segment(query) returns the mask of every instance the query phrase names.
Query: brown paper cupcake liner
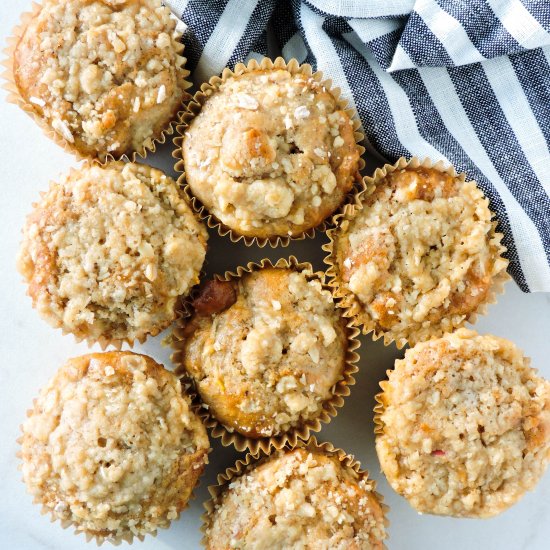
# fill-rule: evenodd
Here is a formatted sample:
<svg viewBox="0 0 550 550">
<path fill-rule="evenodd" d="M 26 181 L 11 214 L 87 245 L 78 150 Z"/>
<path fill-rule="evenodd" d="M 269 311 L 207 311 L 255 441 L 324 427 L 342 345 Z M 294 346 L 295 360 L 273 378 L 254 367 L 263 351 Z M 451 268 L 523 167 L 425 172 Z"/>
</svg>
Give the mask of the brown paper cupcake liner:
<svg viewBox="0 0 550 550">
<path fill-rule="evenodd" d="M 268 244 L 273 248 L 280 246 L 288 246 L 291 241 L 314 237 L 316 233 L 324 233 L 330 225 L 330 221 L 334 212 L 318 225 L 303 232 L 292 236 L 253 237 L 240 234 L 223 223 L 215 216 L 209 213 L 207 209 L 193 193 L 186 180 L 182 149 L 183 137 L 192 119 L 198 115 L 206 101 L 225 81 L 234 76 L 258 70 L 268 70 L 279 69 L 286 70 L 292 74 L 303 74 L 312 78 L 331 91 L 340 109 L 346 112 L 353 124 L 355 140 L 358 146 L 360 155 L 359 166 L 359 172 L 365 169 L 365 163 L 363 156 L 366 150 L 361 144 L 364 140 L 364 136 L 360 129 L 361 124 L 356 112 L 348 106 L 348 101 L 342 98 L 340 89 L 331 87 L 333 82 L 329 79 L 323 80 L 323 75 L 320 71 L 313 73 L 310 64 L 300 65 L 296 59 L 291 59 L 287 64 L 282 57 L 277 57 L 274 61 L 264 56 L 260 63 L 255 59 L 251 59 L 248 64 L 238 63 L 233 71 L 226 67 L 220 76 L 213 76 L 209 81 L 202 84 L 200 89 L 186 105 L 184 110 L 178 114 L 179 122 L 176 127 L 176 135 L 173 140 L 175 148 L 172 156 L 176 159 L 174 168 L 180 175 L 177 181 L 181 185 L 188 200 L 192 207 L 207 224 L 209 228 L 216 229 L 220 237 L 228 236 L 232 243 L 243 241 L 246 246 L 256 245 L 262 248 Z M 345 204 L 349 203 L 363 188 L 363 183 L 360 179 L 346 195 L 336 212 L 340 212 Z"/>
<path fill-rule="evenodd" d="M 136 342 L 142 344 L 148 339 L 156 336 L 168 328 L 178 319 L 187 318 L 190 314 L 190 303 L 188 299 L 198 286 L 205 275 L 206 258 L 198 276 L 199 281 L 190 288 L 187 294 L 178 298 L 174 307 L 174 315 L 172 320 L 160 326 L 156 327 L 149 332 L 137 338 L 110 339 L 102 336 L 97 338 L 76 335 L 72 332 L 67 330 L 61 326 L 55 326 L 50 324 L 48 320 L 44 319 L 39 315 L 48 325 L 57 330 L 60 330 L 63 336 L 73 336 L 76 343 L 80 343 L 84 342 L 90 348 L 97 344 L 104 352 L 109 346 L 119 351 L 125 343 L 132 349 Z M 84 165 L 77 169 L 72 166 L 69 170 L 68 177 L 72 176 L 78 172 Z M 41 200 L 44 197 L 46 192 L 42 191 L 38 193 Z M 29 287 L 26 291 L 26 296 L 32 299 Z M 31 205 L 34 209 L 38 203 L 34 202 Z M 196 213 L 192 211 L 196 219 L 200 221 Z M 28 282 L 24 279 L 22 282 L 28 287 Z M 85 162 L 92 162 L 87 158 Z"/>
<path fill-rule="evenodd" d="M 156 537 L 158 533 L 158 529 L 164 530 L 169 528 L 173 522 L 178 521 L 181 515 L 189 506 L 192 500 L 196 499 L 196 492 L 200 485 L 205 467 L 209 464 L 208 455 L 212 452 L 212 448 L 210 447 L 207 454 L 205 465 L 192 491 L 184 508 L 178 512 L 176 517 L 172 519 L 165 525 L 150 533 L 137 535 L 130 533 L 117 537 L 104 536 L 90 533 L 79 528 L 78 524 L 70 520 L 62 519 L 56 517 L 53 510 L 42 503 L 36 495 L 31 502 L 35 505 L 41 505 L 40 514 L 49 516 L 50 523 L 57 523 L 64 529 L 73 528 L 75 535 L 83 534 L 87 542 L 95 541 L 98 547 L 107 542 L 118 547 L 123 541 L 131 545 L 135 538 L 142 542 L 147 536 Z M 185 390 L 182 383 L 182 393 L 188 397 L 192 411 L 200 417 L 199 407 L 194 403 L 192 397 Z M 22 470 L 23 463 L 22 462 L 23 458 L 20 450 L 18 450 L 15 455 L 19 462 L 17 467 L 18 471 Z M 21 446 L 23 439 L 23 424 L 18 427 L 22 435 L 17 438 L 16 443 Z M 33 413 L 32 409 L 27 409 L 26 416 L 28 417 Z M 33 400 L 33 408 L 36 402 L 36 397 Z M 27 485 L 22 477 L 20 481 Z"/>
<path fill-rule="evenodd" d="M 266 451 L 261 450 L 258 454 L 247 453 L 244 459 L 238 459 L 234 465 L 217 475 L 217 483 L 208 487 L 210 498 L 203 505 L 205 511 L 201 517 L 202 522 L 201 531 L 204 535 L 200 543 L 206 548 L 206 533 L 210 523 L 211 516 L 216 506 L 220 503 L 224 493 L 230 483 L 235 479 L 263 463 L 274 454 L 283 450 L 291 451 L 296 448 L 302 448 L 313 451 L 321 452 L 329 456 L 335 456 L 345 468 L 351 470 L 360 476 L 369 477 L 369 472 L 361 467 L 360 462 L 353 456 L 329 442 L 319 443 L 315 436 L 310 436 L 307 441 L 298 441 L 294 444 L 287 444 L 278 449 L 273 448 Z M 390 509 L 388 505 L 384 503 L 384 497 L 376 491 L 376 481 L 369 479 L 372 492 L 381 507 L 384 517 L 384 526 L 387 534 L 389 526 L 388 514 Z M 381 547 L 386 550 L 386 544 Z"/>
<path fill-rule="evenodd" d="M 333 227 L 327 231 L 329 242 L 321 246 L 327 254 L 323 261 L 328 267 L 327 271 L 328 285 L 332 287 L 335 297 L 340 300 L 345 310 L 344 316 L 353 320 L 353 325 L 361 328 L 363 334 L 371 333 L 374 341 L 383 338 L 384 345 L 387 346 L 394 342 L 399 349 L 405 346 L 409 341 L 405 335 L 397 337 L 388 332 L 381 331 L 377 332 L 375 323 L 368 315 L 364 313 L 362 304 L 348 288 L 339 282 L 339 274 L 337 262 L 335 255 L 335 246 L 339 230 L 356 216 L 363 208 L 363 199 L 372 193 L 379 182 L 392 172 L 409 167 L 416 169 L 420 167 L 436 169 L 466 182 L 466 175 L 462 173 L 458 174 L 452 165 L 448 165 L 441 161 L 434 163 L 428 158 L 422 160 L 414 157 L 408 160 L 402 156 L 394 165 L 386 164 L 381 168 L 377 168 L 373 175 L 364 178 L 364 189 L 354 197 L 354 202 L 345 205 L 342 211 L 333 216 Z M 477 309 L 467 314 L 461 322 L 452 328 L 457 329 L 467 323 L 475 323 L 478 315 L 486 314 L 487 306 L 497 302 L 496 296 L 504 292 L 504 285 L 510 278 L 504 266 L 500 270 L 493 275 L 492 283 L 485 301 L 479 305 Z M 504 235 L 496 231 L 498 221 L 493 221 L 489 245 L 495 249 L 496 256 L 508 266 L 508 261 L 501 256 L 507 249 L 500 243 Z M 424 340 L 443 334 L 437 323 L 432 326 L 428 336 Z"/>
<path fill-rule="evenodd" d="M 360 345 L 358 338 L 359 330 L 349 319 L 346 323 L 347 345 L 342 379 L 333 386 L 332 395 L 323 405 L 323 409 L 316 418 L 308 420 L 284 433 L 269 437 L 253 438 L 228 429 L 213 416 L 208 409 L 204 407 L 193 379 L 188 375 L 183 366 L 182 352 L 184 341 L 183 331 L 186 323 L 186 317 L 177 318 L 170 341 L 173 351 L 171 359 L 176 367 L 175 372 L 181 379 L 193 399 L 201 408 L 199 413 L 205 424 L 211 431 L 211 437 L 220 438 L 223 446 L 233 446 L 239 451 L 247 450 L 255 455 L 259 452 L 267 453 L 271 447 L 278 450 L 286 445 L 296 445 L 299 440 L 307 440 L 312 432 L 319 432 L 324 424 L 329 423 L 337 414 L 337 410 L 343 406 L 345 397 L 351 392 L 349 386 L 355 385 L 354 375 L 358 370 L 357 363 L 359 359 L 357 351 Z M 308 280 L 315 279 L 320 281 L 324 290 L 332 291 L 325 281 L 323 272 L 314 272 L 310 263 L 298 261 L 293 255 L 286 259 L 281 258 L 274 264 L 268 259 L 264 259 L 258 263 L 250 262 L 244 267 L 240 266 L 234 271 L 226 271 L 224 275 L 216 275 L 214 279 L 222 281 L 232 281 L 240 278 L 245 274 L 271 267 L 292 269 L 306 274 Z M 188 315 L 191 308 L 189 299 L 183 313 Z M 339 308 L 337 301 L 334 305 Z"/>
<path fill-rule="evenodd" d="M 14 28 L 11 35 L 7 40 L 7 46 L 3 51 L 5 58 L 0 64 L 4 70 L 0 76 L 4 81 L 2 86 L 8 93 L 6 100 L 22 109 L 26 114 L 30 116 L 41 129 L 46 136 L 78 160 L 88 160 L 103 165 L 110 161 L 117 160 L 128 160 L 135 162 L 138 158 L 145 159 L 149 153 L 154 153 L 159 145 L 166 143 L 168 137 L 174 135 L 178 119 L 178 111 L 173 112 L 173 118 L 157 137 L 147 139 L 140 149 L 129 154 L 124 154 L 116 157 L 108 152 L 95 157 L 83 154 L 71 143 L 49 125 L 44 118 L 39 115 L 32 104 L 22 97 L 18 89 L 13 71 L 15 49 L 22 37 L 26 27 L 42 8 L 41 4 L 33 1 L 31 11 L 22 13 L 19 24 Z M 176 64 L 184 79 L 184 91 L 191 87 L 192 83 L 187 80 L 191 72 L 185 69 L 186 59 L 183 55 L 184 46 L 181 40 L 182 36 L 181 32 L 174 31 L 172 38 L 177 48 L 177 59 Z M 182 109 L 191 96 L 185 91 L 181 106 Z"/>
</svg>

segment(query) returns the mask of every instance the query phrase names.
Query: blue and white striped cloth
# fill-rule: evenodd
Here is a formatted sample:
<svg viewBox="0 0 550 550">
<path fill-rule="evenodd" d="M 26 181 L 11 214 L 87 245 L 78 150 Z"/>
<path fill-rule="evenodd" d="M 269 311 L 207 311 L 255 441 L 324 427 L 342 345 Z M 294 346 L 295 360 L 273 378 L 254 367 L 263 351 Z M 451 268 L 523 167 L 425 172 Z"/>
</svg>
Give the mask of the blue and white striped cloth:
<svg viewBox="0 0 550 550">
<path fill-rule="evenodd" d="M 371 149 L 393 162 L 398 156 L 416 156 L 448 161 L 480 184 L 497 215 L 510 261 L 509 271 L 524 291 L 550 291 L 550 0 L 173 0 L 166 2 L 188 27 L 184 37 L 188 62 L 196 85 L 235 63 L 255 57 L 280 55 L 311 64 L 334 81 L 358 112 Z"/>
</svg>

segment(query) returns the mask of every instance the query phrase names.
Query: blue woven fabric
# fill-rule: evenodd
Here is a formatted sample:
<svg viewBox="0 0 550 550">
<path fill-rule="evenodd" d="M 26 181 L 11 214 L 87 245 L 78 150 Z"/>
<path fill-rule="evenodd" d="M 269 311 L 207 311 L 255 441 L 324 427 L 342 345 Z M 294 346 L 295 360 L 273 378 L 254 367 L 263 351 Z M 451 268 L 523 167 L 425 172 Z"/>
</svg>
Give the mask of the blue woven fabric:
<svg viewBox="0 0 550 550">
<path fill-rule="evenodd" d="M 166 2 L 187 27 L 184 37 L 189 67 L 197 84 L 237 62 L 265 55 L 293 58 L 309 63 L 332 79 L 359 114 L 369 147 L 392 162 L 401 156 L 415 156 L 447 161 L 476 181 L 489 198 L 492 210 L 496 213 L 510 262 L 509 271 L 523 291 L 550 291 L 550 3 L 546 0 L 174 0 Z"/>
</svg>

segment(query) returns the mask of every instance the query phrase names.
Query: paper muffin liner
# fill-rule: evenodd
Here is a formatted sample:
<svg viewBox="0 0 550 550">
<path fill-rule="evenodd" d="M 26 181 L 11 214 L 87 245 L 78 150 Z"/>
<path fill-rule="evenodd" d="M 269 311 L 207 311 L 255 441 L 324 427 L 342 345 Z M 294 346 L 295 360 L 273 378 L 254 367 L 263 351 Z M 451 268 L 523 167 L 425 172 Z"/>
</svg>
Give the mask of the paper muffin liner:
<svg viewBox="0 0 550 550">
<path fill-rule="evenodd" d="M 39 314 L 39 317 L 55 330 L 60 330 L 63 336 L 72 335 L 77 343 L 85 342 L 89 349 L 97 343 L 104 352 L 109 346 L 119 351 L 125 343 L 132 349 L 136 342 L 142 344 L 148 339 L 156 336 L 168 328 L 178 319 L 187 318 L 190 314 L 190 302 L 188 299 L 196 288 L 205 275 L 206 257 L 198 276 L 198 282 L 189 287 L 187 294 L 180 296 L 176 301 L 174 308 L 174 313 L 172 319 L 159 326 L 155 327 L 149 332 L 137 338 L 123 338 L 119 339 L 109 338 L 102 336 L 98 338 L 77 335 L 70 331 L 59 325 L 55 326 L 51 324 Z M 67 177 L 71 177 L 78 173 L 88 163 L 93 163 L 88 158 L 83 165 L 78 168 L 70 167 Z M 33 309 L 35 309 L 27 280 L 21 280 L 26 287 L 26 294 L 31 300 Z M 202 224 L 202 222 L 192 208 L 191 211 L 197 221 Z M 39 191 L 40 200 L 45 196 L 46 191 Z M 39 206 L 37 201 L 31 204 L 32 208 Z M 208 243 L 206 242 L 205 246 L 208 251 Z"/>
<path fill-rule="evenodd" d="M 90 533 L 84 530 L 79 529 L 79 525 L 73 521 L 56 517 L 53 510 L 42 503 L 38 496 L 34 496 L 32 501 L 33 505 L 41 505 L 40 512 L 41 515 L 49 516 L 50 523 L 57 523 L 64 529 L 73 529 L 75 535 L 84 535 L 86 542 L 94 541 L 100 547 L 105 541 L 115 546 L 119 546 L 123 542 L 130 544 L 136 539 L 142 542 L 146 537 L 156 537 L 159 529 L 164 530 L 170 528 L 173 522 L 178 521 L 181 515 L 189 506 L 191 502 L 197 497 L 196 492 L 201 483 L 205 468 L 209 464 L 208 455 L 212 452 L 212 448 L 209 447 L 203 469 L 196 482 L 184 507 L 178 512 L 176 517 L 169 520 L 165 526 L 159 527 L 154 531 L 144 534 L 138 534 L 128 533 L 122 536 L 116 537 L 106 536 Z M 182 383 L 182 394 L 187 397 L 191 409 L 200 419 L 200 414 L 199 407 L 193 401 L 192 396 L 188 394 Z M 18 471 L 22 472 L 23 460 L 21 450 L 18 450 L 15 455 L 19 462 L 17 466 Z M 16 443 L 21 446 L 23 442 L 23 424 L 19 424 L 19 430 L 21 434 L 16 440 Z M 37 398 L 34 398 L 32 402 L 33 407 L 26 411 L 27 418 L 32 415 Z M 20 481 L 26 485 L 24 478 L 22 476 Z M 159 363 L 167 370 L 163 364 Z"/>
<path fill-rule="evenodd" d="M 390 509 L 388 505 L 384 503 L 384 497 L 376 491 L 376 483 L 373 479 L 369 479 L 369 472 L 361 467 L 360 462 L 352 455 L 328 442 L 319 443 L 315 436 L 310 436 L 307 441 L 301 440 L 292 445 L 288 444 L 278 449 L 273 448 L 266 451 L 261 451 L 256 455 L 249 453 L 242 459 L 238 459 L 234 465 L 217 475 L 217 483 L 208 487 L 210 498 L 203 505 L 205 511 L 201 517 L 202 522 L 201 531 L 203 535 L 201 542 L 202 546 L 206 548 L 206 534 L 211 522 L 211 517 L 216 507 L 220 503 L 224 493 L 233 480 L 250 471 L 267 460 L 277 452 L 282 450 L 291 451 L 296 448 L 301 448 L 315 452 L 320 452 L 329 456 L 337 457 L 344 468 L 352 471 L 360 476 L 368 478 L 373 495 L 379 504 L 384 516 L 384 524 L 387 541 L 389 524 L 388 514 Z M 386 545 L 382 542 L 382 548 L 387 549 Z"/>
<path fill-rule="evenodd" d="M 384 345 L 387 346 L 394 342 L 399 349 L 412 342 L 405 336 L 397 337 L 389 332 L 375 330 L 375 323 L 368 315 L 364 313 L 362 304 L 346 286 L 340 282 L 338 264 L 336 256 L 336 241 L 343 224 L 352 220 L 363 208 L 363 199 L 373 193 L 379 182 L 392 172 L 406 168 L 423 168 L 434 169 L 458 179 L 462 182 L 466 181 L 466 173 L 457 173 L 454 167 L 441 161 L 434 163 L 428 158 L 424 159 L 413 157 L 408 160 L 402 156 L 394 165 L 386 164 L 381 168 L 377 168 L 372 176 L 364 177 L 364 189 L 354 197 L 353 202 L 345 205 L 342 211 L 333 216 L 333 227 L 327 231 L 329 242 L 322 245 L 322 249 L 328 253 L 323 262 L 328 266 L 327 272 L 328 284 L 333 290 L 335 297 L 340 300 L 345 310 L 344 316 L 353 320 L 353 326 L 360 327 L 363 334 L 371 333 L 374 341 L 383 338 Z M 501 270 L 493 275 L 491 286 L 485 301 L 479 304 L 475 310 L 466 315 L 462 322 L 452 328 L 456 329 L 467 323 L 475 324 L 478 315 L 486 314 L 487 306 L 497 302 L 497 295 L 504 292 L 504 285 L 510 278 L 504 266 Z M 493 221 L 488 244 L 495 249 L 495 256 L 508 266 L 508 260 L 501 256 L 507 249 L 500 243 L 504 235 L 496 230 L 499 221 Z M 437 324 L 430 327 L 428 339 L 441 335 L 443 332 Z M 496 215 L 491 211 L 492 217 Z"/>
<path fill-rule="evenodd" d="M 171 359 L 175 366 L 175 373 L 179 376 L 193 400 L 200 408 L 200 414 L 206 427 L 210 429 L 211 437 L 220 438 L 223 446 L 233 446 L 239 451 L 248 451 L 255 455 L 260 452 L 268 453 L 270 448 L 279 449 L 287 445 L 295 445 L 301 440 L 307 440 L 312 432 L 319 432 L 324 424 L 330 423 L 344 403 L 344 398 L 350 394 L 350 386 L 355 384 L 354 374 L 358 371 L 357 363 L 359 359 L 357 349 L 361 346 L 358 339 L 359 329 L 352 324 L 351 320 L 344 320 L 347 342 L 342 378 L 332 388 L 332 396 L 324 402 L 322 410 L 317 417 L 305 421 L 285 432 L 269 437 L 253 438 L 228 429 L 211 414 L 210 410 L 204 407 L 194 380 L 186 371 L 183 365 L 183 351 L 185 338 L 183 334 L 187 319 L 192 309 L 191 300 L 187 300 L 183 313 L 176 321 L 170 341 L 173 351 Z M 234 271 L 226 271 L 224 275 L 215 275 L 217 281 L 232 281 L 240 279 L 243 275 L 271 267 L 294 270 L 305 274 L 308 280 L 319 280 L 324 290 L 332 292 L 331 288 L 326 284 L 323 272 L 314 272 L 310 263 L 298 261 L 296 257 L 291 256 L 287 259 L 281 258 L 275 264 L 268 259 L 263 259 L 258 263 L 250 262 L 244 267 L 240 266 Z M 334 301 L 336 309 L 340 311 L 338 302 Z"/>
<path fill-rule="evenodd" d="M 340 206 L 317 226 L 291 236 L 284 236 L 276 235 L 268 237 L 260 237 L 243 235 L 229 227 L 212 214 L 208 210 L 193 193 L 186 180 L 182 149 L 183 137 L 190 123 L 201 111 L 208 98 L 219 89 L 220 85 L 232 77 L 259 70 L 287 70 L 291 75 L 302 74 L 312 78 L 329 90 L 336 100 L 338 108 L 346 112 L 353 124 L 355 140 L 359 150 L 360 155 L 358 171 L 364 170 L 365 166 L 364 155 L 365 149 L 361 144 L 364 140 L 364 136 L 360 129 L 361 124 L 356 112 L 348 106 L 348 101 L 341 97 L 341 89 L 332 87 L 331 79 L 323 80 L 322 72 L 314 72 L 309 64 L 300 65 L 296 59 L 291 59 L 288 63 L 281 57 L 277 57 L 274 61 L 266 57 L 259 62 L 255 59 L 251 59 L 247 65 L 238 62 L 233 71 L 226 67 L 220 76 L 213 76 L 209 81 L 202 84 L 200 89 L 186 105 L 184 110 L 178 114 L 179 122 L 176 127 L 176 135 L 173 140 L 175 148 L 172 156 L 177 160 L 173 168 L 180 174 L 177 181 L 182 187 L 188 200 L 192 207 L 206 223 L 208 227 L 216 230 L 220 236 L 228 236 L 231 241 L 235 243 L 241 241 L 247 246 L 257 245 L 262 248 L 268 244 L 273 248 L 280 246 L 287 246 L 293 240 L 302 240 L 306 238 L 314 238 L 315 234 L 325 232 L 330 225 L 331 219 L 335 212 L 340 212 L 345 204 L 352 201 L 354 196 L 363 190 L 363 181 L 359 179 L 345 196 Z"/>
<path fill-rule="evenodd" d="M 140 149 L 129 154 L 124 154 L 115 157 L 111 152 L 102 153 L 95 157 L 81 153 L 75 146 L 54 130 L 40 114 L 35 110 L 35 106 L 22 97 L 17 86 L 14 71 L 14 54 L 27 26 L 42 8 L 42 4 L 33 1 L 30 11 L 22 13 L 19 24 L 15 26 L 7 40 L 7 46 L 3 51 L 5 58 L 0 64 L 4 69 L 1 76 L 4 82 L 2 87 L 8 92 L 6 99 L 9 103 L 15 104 L 34 120 L 46 136 L 78 160 L 88 160 L 103 165 L 110 161 L 117 160 L 128 160 L 134 162 L 139 158 L 145 159 L 149 153 L 154 153 L 158 145 L 166 143 L 168 137 L 173 136 L 178 122 L 178 110 L 174 111 L 172 119 L 160 133 L 157 137 L 147 139 Z M 176 65 L 184 79 L 183 84 L 184 94 L 181 104 L 182 109 L 191 97 L 189 93 L 184 91 L 191 87 L 192 83 L 186 79 L 191 72 L 184 68 L 187 60 L 183 55 L 184 45 L 181 40 L 183 34 L 175 30 L 172 37 L 173 42 L 176 47 L 177 58 Z M 163 8 L 171 13 L 168 7 Z"/>
</svg>

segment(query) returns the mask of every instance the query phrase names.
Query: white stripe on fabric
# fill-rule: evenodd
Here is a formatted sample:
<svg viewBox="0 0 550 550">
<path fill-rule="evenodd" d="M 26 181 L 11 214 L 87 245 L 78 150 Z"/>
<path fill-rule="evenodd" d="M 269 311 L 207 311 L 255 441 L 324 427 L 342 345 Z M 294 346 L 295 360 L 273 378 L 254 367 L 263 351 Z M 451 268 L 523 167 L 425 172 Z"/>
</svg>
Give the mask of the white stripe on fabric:
<svg viewBox="0 0 550 550">
<path fill-rule="evenodd" d="M 449 160 L 424 139 L 420 134 L 412 108 L 405 92 L 391 76 L 382 70 L 369 48 L 359 41 L 355 33 L 348 33 L 343 35 L 346 40 L 363 56 L 373 71 L 383 89 L 391 111 L 397 136 L 404 148 L 416 155 L 422 157 L 428 157 L 434 161 L 443 160 L 450 164 Z"/>
<path fill-rule="evenodd" d="M 370 20 L 356 19 L 348 20 L 348 23 L 353 30 L 357 33 L 360 39 L 364 42 L 369 42 L 388 34 L 402 27 L 403 23 L 398 19 L 374 19 Z"/>
<path fill-rule="evenodd" d="M 502 56 L 487 62 L 482 65 L 484 71 L 506 118 L 533 171 L 548 195 L 550 195 L 550 153 L 545 138 L 533 113 L 512 65 L 508 57 Z"/>
<path fill-rule="evenodd" d="M 512 235 L 526 281 L 531 291 L 550 291 L 550 267 L 545 260 L 546 254 L 538 232 L 533 222 L 518 203 L 498 173 L 478 137 L 460 101 L 453 83 L 446 69 L 437 67 L 426 67 L 419 69 L 419 73 L 434 105 L 448 130 L 466 152 L 473 162 L 494 186 L 503 203 L 509 218 Z"/>
<path fill-rule="evenodd" d="M 444 10 L 433 0 L 418 0 L 415 6 L 415 10 L 423 20 L 426 25 L 441 43 L 444 47 L 447 53 L 455 65 L 462 65 L 482 61 L 485 59 L 471 41 L 468 35 L 458 20 Z"/>
<path fill-rule="evenodd" d="M 405 50 L 404 50 L 400 44 L 398 44 L 395 50 L 391 65 L 388 68 L 388 72 L 392 72 L 405 69 L 416 68 L 416 67 Z"/>
<path fill-rule="evenodd" d="M 181 17 L 185 10 L 190 0 L 164 0 L 164 2 L 177 17 L 181 19 Z"/>
<path fill-rule="evenodd" d="M 303 63 L 306 58 L 308 54 L 307 46 L 306 46 L 300 33 L 298 31 L 289 39 L 282 49 L 282 54 L 284 58 L 288 61 L 293 58 L 297 59 L 299 63 Z"/>
<path fill-rule="evenodd" d="M 197 84 L 206 81 L 213 75 L 220 74 L 227 64 L 236 47 L 241 39 L 248 24 L 251 16 L 259 0 L 253 0 L 246 2 L 239 0 L 229 0 L 218 22 L 204 48 L 198 64 L 193 75 L 193 79 Z"/>
<path fill-rule="evenodd" d="M 265 56 L 262 54 L 258 52 L 252 51 L 250 51 L 248 55 L 246 57 L 243 64 L 247 64 L 251 59 L 255 59 L 259 62 L 261 62 Z"/>
<path fill-rule="evenodd" d="M 361 18 L 384 17 L 395 15 L 402 15 L 409 14 L 412 10 L 416 0 L 308 0 L 311 5 L 323 12 L 333 15 L 348 17 Z"/>
<path fill-rule="evenodd" d="M 546 45 L 550 42 L 550 36 L 519 0 L 488 0 L 489 5 L 502 24 L 518 43 L 527 49 L 531 49 Z"/>
</svg>

